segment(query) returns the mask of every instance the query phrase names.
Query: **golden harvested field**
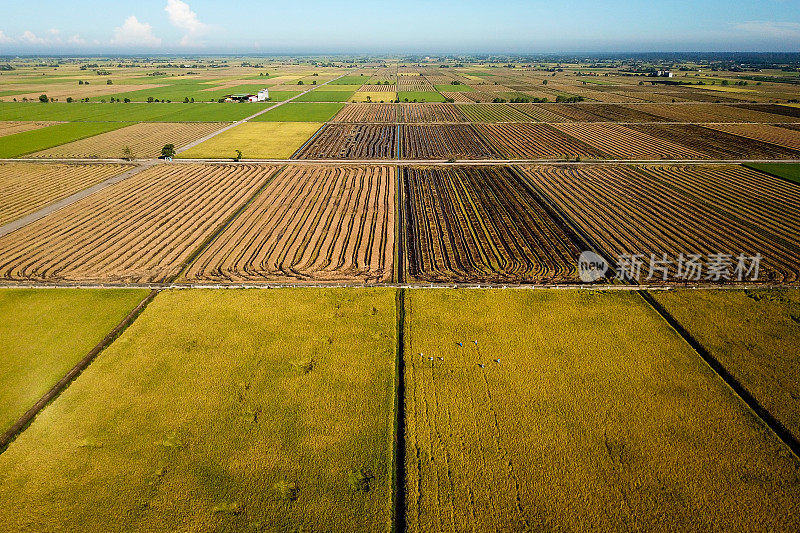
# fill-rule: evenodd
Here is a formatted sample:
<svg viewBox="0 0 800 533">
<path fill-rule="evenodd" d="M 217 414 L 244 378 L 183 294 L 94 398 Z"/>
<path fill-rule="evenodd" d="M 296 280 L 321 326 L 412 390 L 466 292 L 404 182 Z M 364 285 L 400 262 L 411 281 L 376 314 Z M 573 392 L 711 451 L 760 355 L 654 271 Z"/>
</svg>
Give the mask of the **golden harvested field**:
<svg viewBox="0 0 800 533">
<path fill-rule="evenodd" d="M 44 122 L 22 121 L 0 121 L 0 137 L 37 129 L 53 125 L 60 122 Z"/>
<path fill-rule="evenodd" d="M 179 158 L 232 158 L 236 156 L 236 150 L 241 150 L 243 159 L 288 159 L 324 124 L 320 123 L 298 122 L 247 122 L 222 133 L 202 143 L 179 154 Z"/>
<path fill-rule="evenodd" d="M 790 148 L 800 151 L 800 131 L 793 130 L 788 128 L 767 124 L 713 124 L 706 127 L 743 137 Z"/>
<path fill-rule="evenodd" d="M 406 469 L 406 518 L 409 531 L 673 531 L 696 530 L 751 531 L 787 531 L 800 529 L 800 462 L 637 293 L 580 291 L 407 290 L 405 299 Z"/>
<path fill-rule="evenodd" d="M 609 123 L 554 123 L 554 127 L 586 144 L 591 146 L 608 155 L 608 159 L 637 160 L 650 160 L 681 159 L 694 160 L 707 158 L 704 153 L 679 144 L 634 130 L 624 125 Z"/>
<path fill-rule="evenodd" d="M 167 144 L 173 144 L 177 149 L 224 127 L 227 123 L 139 123 L 127 127 L 69 143 L 31 154 L 27 158 L 63 158 L 67 159 L 92 158 L 124 158 L 124 147 L 130 148 L 133 158 L 154 158 L 160 155 L 163 147 Z"/>
<path fill-rule="evenodd" d="M 162 281 L 178 274 L 189 255 L 269 179 L 276 167 L 249 165 L 175 165 L 156 166 L 81 200 L 0 239 L 0 279 L 17 281 L 146 282 Z"/>
<path fill-rule="evenodd" d="M 393 273 L 396 176 L 394 167 L 379 166 L 359 167 L 323 167 L 291 166 L 284 169 L 256 199 L 192 264 L 184 277 L 191 282 L 225 281 L 272 282 L 391 282 Z"/>
<path fill-rule="evenodd" d="M 391 526 L 393 383 L 396 335 L 394 290 L 281 289 L 241 291 L 183 290 L 161 292 L 134 323 L 71 384 L 0 457 L 0 531 L 151 531 L 246 532 L 332 531 L 389 533 Z"/>
<path fill-rule="evenodd" d="M 36 102 L 41 94 L 46 93 L 48 97 L 63 101 L 70 97 L 76 99 L 106 96 L 110 97 L 116 94 L 134 91 L 164 87 L 164 85 L 158 84 L 116 85 L 107 85 L 104 80 L 94 81 L 90 84 L 80 85 L 76 82 L 67 84 L 44 84 L 37 86 L 22 87 L 18 89 L 30 90 L 30 92 L 9 95 L 0 97 L 0 101 L 21 101 L 25 98 Z"/>
<path fill-rule="evenodd" d="M 601 159 L 605 156 L 597 149 L 558 130 L 550 124 L 540 123 L 509 123 L 507 124 L 475 124 L 474 127 L 494 146 L 506 157 L 510 159 L 573 159 L 577 157 L 585 159 Z"/>
<path fill-rule="evenodd" d="M 800 439 L 800 337 L 800 290 L 755 289 L 750 290 L 700 291 L 692 290 L 654 291 L 650 294 L 697 341 L 765 408 L 796 438 Z"/>
<path fill-rule="evenodd" d="M 112 164 L 33 164 L 13 163 L 0 163 L 0 226 L 13 221 L 81 190 L 85 189 L 132 168 L 132 165 Z"/>
<path fill-rule="evenodd" d="M 723 253 L 733 255 L 729 276 L 734 280 L 735 257 L 739 254 L 762 255 L 758 283 L 796 283 L 800 278 L 800 239 L 796 229 L 800 223 L 800 189 L 793 183 L 739 166 L 662 165 L 644 167 L 600 165 L 574 167 L 526 166 L 527 175 L 534 186 L 558 205 L 562 211 L 588 235 L 612 261 L 622 254 L 642 254 L 645 264 L 641 271 L 641 280 L 652 284 L 662 282 L 662 273 L 657 271 L 648 279 L 649 259 L 653 253 L 660 259 L 665 252 L 674 261 L 682 254 L 701 254 L 705 259 L 711 254 Z M 676 283 L 691 283 L 721 281 L 708 279 L 706 270 L 697 273 L 699 278 L 684 279 L 676 276 L 677 265 L 671 264 L 668 281 Z"/>
<path fill-rule="evenodd" d="M 397 108 L 396 104 L 373 104 L 348 104 L 337 113 L 330 122 L 357 123 L 394 123 L 397 119 Z"/>
<path fill-rule="evenodd" d="M 364 91 L 359 91 L 354 93 L 349 100 L 349 102 L 367 102 L 386 103 L 395 101 L 397 98 L 397 94 L 392 87 L 393 91 L 374 91 L 370 92 Z"/>
</svg>

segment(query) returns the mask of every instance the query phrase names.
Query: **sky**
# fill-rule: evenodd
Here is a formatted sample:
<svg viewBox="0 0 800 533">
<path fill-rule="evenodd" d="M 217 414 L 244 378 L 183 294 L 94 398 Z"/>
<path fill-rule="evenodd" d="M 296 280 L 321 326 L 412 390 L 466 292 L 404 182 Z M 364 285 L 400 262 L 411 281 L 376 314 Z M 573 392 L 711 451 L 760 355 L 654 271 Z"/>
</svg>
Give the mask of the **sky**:
<svg viewBox="0 0 800 533">
<path fill-rule="evenodd" d="M 187 54 L 219 53 L 302 54 L 512 53 L 516 54 L 598 52 L 765 51 L 800 52 L 800 0 L 712 0 L 644 2 L 580 0 L 576 1 L 466 0 L 409 0 L 394 2 L 352 0 L 348 2 L 305 1 L 281 2 L 244 0 L 229 2 L 198 0 L 138 0 L 134 2 L 101 2 L 82 0 L 38 0 L 34 3 L 8 2 L 0 19 L 0 55 L 23 54 L 140 53 Z"/>
</svg>

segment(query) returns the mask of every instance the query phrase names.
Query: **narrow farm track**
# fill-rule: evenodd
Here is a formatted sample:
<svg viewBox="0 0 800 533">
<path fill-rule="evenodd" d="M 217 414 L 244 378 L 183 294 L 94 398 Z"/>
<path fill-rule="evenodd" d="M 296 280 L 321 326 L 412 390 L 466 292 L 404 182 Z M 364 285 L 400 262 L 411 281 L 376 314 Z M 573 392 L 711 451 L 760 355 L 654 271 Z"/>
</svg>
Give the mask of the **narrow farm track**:
<svg viewBox="0 0 800 533">
<path fill-rule="evenodd" d="M 509 169 L 501 167 L 486 169 L 456 168 L 450 169 L 405 167 L 403 171 L 406 221 L 406 251 L 409 263 L 408 278 L 416 281 L 445 282 L 452 281 L 512 283 L 547 281 L 555 283 L 575 279 L 575 259 L 580 252 L 579 239 L 560 222 L 550 217 L 533 192 L 525 187 Z"/>
<path fill-rule="evenodd" d="M 608 166 L 542 166 L 524 167 L 528 178 L 553 201 L 601 247 L 604 255 L 614 258 L 621 254 L 642 254 L 648 261 L 651 254 L 661 257 L 665 253 L 675 259 L 680 254 L 744 253 L 749 256 L 758 253 L 762 255 L 760 281 L 767 283 L 796 283 L 800 277 L 800 245 L 796 233 L 792 234 L 771 222 L 779 212 L 790 221 L 800 216 L 796 203 L 778 208 L 768 192 L 758 193 L 759 188 L 764 191 L 781 190 L 791 198 L 800 194 L 796 187 L 776 178 L 771 179 L 736 167 L 719 167 L 707 172 L 697 171 L 697 167 L 669 169 L 664 167 L 646 167 L 643 172 L 636 167 Z M 711 179 L 717 180 L 718 188 L 701 192 Z M 743 188 L 740 192 L 727 187 L 735 187 L 737 181 Z M 727 179 L 735 180 L 730 186 L 723 183 Z M 652 279 L 646 283 L 658 283 L 659 279 Z M 643 276 L 649 274 L 645 266 Z"/>
<path fill-rule="evenodd" d="M 267 180 L 276 168 L 272 166 L 248 166 L 161 165 L 77 202 L 0 239 L 0 279 L 38 281 L 158 282 L 176 274 L 191 252 Z"/>
<path fill-rule="evenodd" d="M 384 166 L 333 168 L 297 166 L 285 169 L 223 233 L 191 264 L 182 280 L 189 282 L 281 282 L 360 281 L 366 283 L 391 281 L 393 265 L 396 178 L 394 168 Z"/>
</svg>

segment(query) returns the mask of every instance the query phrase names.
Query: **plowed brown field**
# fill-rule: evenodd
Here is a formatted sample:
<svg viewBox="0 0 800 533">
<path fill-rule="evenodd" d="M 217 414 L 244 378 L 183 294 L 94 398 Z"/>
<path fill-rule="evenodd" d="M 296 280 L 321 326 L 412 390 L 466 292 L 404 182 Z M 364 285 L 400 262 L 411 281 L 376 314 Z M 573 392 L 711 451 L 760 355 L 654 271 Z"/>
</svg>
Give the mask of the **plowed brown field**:
<svg viewBox="0 0 800 533">
<path fill-rule="evenodd" d="M 394 167 L 379 166 L 342 168 L 293 166 L 284 169 L 256 199 L 198 258 L 189 268 L 185 277 L 189 281 L 308 282 L 383 282 L 392 280 L 394 249 L 395 197 L 396 186 Z"/>
<path fill-rule="evenodd" d="M 391 125 L 363 124 L 327 124 L 315 137 L 294 156 L 295 159 L 340 159 L 344 160 L 353 159 L 390 159 L 395 157 L 396 127 Z"/>
</svg>

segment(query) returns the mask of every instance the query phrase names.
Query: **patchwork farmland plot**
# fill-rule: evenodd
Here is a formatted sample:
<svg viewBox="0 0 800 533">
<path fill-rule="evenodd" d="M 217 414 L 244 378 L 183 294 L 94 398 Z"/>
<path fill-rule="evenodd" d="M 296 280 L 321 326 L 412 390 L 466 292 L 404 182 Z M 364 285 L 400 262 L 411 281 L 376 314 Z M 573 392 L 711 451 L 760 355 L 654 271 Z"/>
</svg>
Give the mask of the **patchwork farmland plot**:
<svg viewBox="0 0 800 533">
<path fill-rule="evenodd" d="M 6 431 L 122 320 L 150 292 L 146 290 L 0 289 L 0 351 L 3 355 L 0 359 L 0 436 Z"/>
<path fill-rule="evenodd" d="M 361 282 L 391 282 L 393 262 L 396 181 L 393 167 L 327 167 L 293 166 L 284 169 L 241 215 L 193 262 L 185 276 L 187 281 L 312 282 L 342 281 Z"/>
<path fill-rule="evenodd" d="M 544 105 L 527 103 L 522 104 L 510 104 L 512 108 L 519 110 L 537 121 L 542 122 L 554 123 L 569 122 L 562 115 L 550 110 L 552 106 L 548 105 Z"/>
<path fill-rule="evenodd" d="M 513 124 L 476 124 L 475 128 L 494 146 L 506 157 L 510 159 L 573 159 L 577 157 L 592 159 L 602 159 L 605 155 L 595 148 L 574 138 L 569 136 L 548 124 L 540 123 L 517 123 Z"/>
<path fill-rule="evenodd" d="M 531 122 L 532 118 L 516 109 L 504 104 L 495 105 L 481 104 L 468 104 L 466 105 L 457 105 L 458 109 L 471 121 L 476 122 Z"/>
<path fill-rule="evenodd" d="M 52 147 L 87 138 L 124 127 L 126 123 L 61 123 L 46 127 L 25 131 L 2 137 L 2 143 L 0 143 L 0 158 L 15 158 Z"/>
<path fill-rule="evenodd" d="M 396 337 L 394 290 L 281 289 L 266 291 L 179 290 L 160 293 L 141 316 L 0 456 L 0 530 L 72 530 L 79 523 L 82 530 L 199 531 L 341 531 L 388 532 L 391 527 L 391 492 L 393 379 Z"/>
<path fill-rule="evenodd" d="M 325 122 L 335 115 L 343 108 L 344 104 L 338 103 L 312 103 L 300 102 L 302 103 L 289 102 L 254 118 L 252 121 L 257 122 Z"/>
<path fill-rule="evenodd" d="M 399 122 L 406 123 L 458 123 L 467 122 L 466 117 L 461 113 L 457 107 L 451 104 L 399 104 Z"/>
<path fill-rule="evenodd" d="M 154 158 L 160 155 L 162 149 L 167 143 L 179 148 L 222 128 L 227 124 L 223 123 L 139 123 L 117 130 L 34 153 L 28 156 L 32 158 L 63 158 L 67 159 L 94 158 L 122 158 L 126 147 L 130 149 L 133 158 Z"/>
<path fill-rule="evenodd" d="M 293 157 L 297 159 L 390 159 L 396 156 L 396 127 L 388 125 L 364 124 L 326 124 L 319 133 Z"/>
<path fill-rule="evenodd" d="M 537 196 L 507 167 L 407 167 L 403 169 L 405 210 L 404 214 L 408 278 L 417 281 L 528 283 L 547 281 L 556 282 L 576 279 L 575 267 L 581 248 L 580 240 L 558 220 L 553 218 Z"/>
<path fill-rule="evenodd" d="M 474 102 L 474 100 L 471 96 L 472 92 L 464 92 L 458 91 L 454 92 L 446 91 L 440 91 L 443 97 L 452 100 L 452 102 L 460 103 L 461 102 L 465 103 Z"/>
<path fill-rule="evenodd" d="M 788 128 L 767 124 L 709 124 L 704 127 L 721 131 L 730 134 L 762 142 L 780 146 L 800 151 L 800 131 L 794 131 Z M 795 158 L 800 158 L 800 153 L 798 153 Z"/>
<path fill-rule="evenodd" d="M 683 159 L 694 160 L 707 158 L 705 154 L 698 150 L 644 133 L 619 124 L 607 123 L 565 123 L 553 125 L 558 129 L 584 143 L 589 145 L 606 154 L 612 159 L 631 160 L 650 160 Z"/>
<path fill-rule="evenodd" d="M 711 123 L 716 122 L 757 122 L 767 123 L 776 122 L 795 122 L 799 119 L 788 116 L 784 116 L 744 108 L 717 104 L 688 103 L 679 105 L 659 104 L 645 104 L 636 107 L 643 111 L 664 117 L 675 122 Z"/>
<path fill-rule="evenodd" d="M 395 123 L 397 120 L 397 106 L 394 104 L 373 104 L 348 104 L 337 114 L 331 120 L 331 122 L 354 123 Z"/>
<path fill-rule="evenodd" d="M 145 283 L 165 280 L 178 274 L 191 253 L 266 182 L 277 167 L 245 165 L 159 165 L 103 190 L 5 236 L 0 239 L 0 279 L 7 281 L 83 281 Z"/>
<path fill-rule="evenodd" d="M 793 530 L 799 526 L 800 490 L 797 458 L 651 308 L 634 293 L 575 291 L 407 290 L 405 303 L 406 463 L 406 519 L 408 531 L 691 530 Z"/>
<path fill-rule="evenodd" d="M 288 159 L 321 127 L 322 123 L 294 122 L 247 122 L 224 132 L 202 143 L 179 154 L 180 158 L 232 158 L 236 156 L 236 150 L 241 150 L 244 159 Z"/>
<path fill-rule="evenodd" d="M 397 93 L 393 92 L 379 91 L 375 92 L 357 91 L 347 101 L 357 103 L 387 103 L 394 102 L 397 98 Z"/>
<path fill-rule="evenodd" d="M 663 139 L 676 144 L 680 144 L 692 149 L 702 151 L 705 158 L 718 159 L 796 159 L 800 158 L 800 151 L 795 150 L 749 138 L 743 137 L 693 124 L 629 124 L 627 127 L 659 139 Z"/>
<path fill-rule="evenodd" d="M 402 157 L 408 159 L 446 159 L 450 158 L 463 159 L 490 159 L 497 156 L 496 151 L 482 139 L 472 127 L 466 124 L 436 125 L 423 125 L 407 124 L 401 126 L 401 136 L 400 141 Z"/>
<path fill-rule="evenodd" d="M 737 166 L 710 167 L 669 165 L 638 168 L 597 165 L 589 167 L 532 166 L 526 169 L 530 182 L 557 205 L 564 214 L 576 223 L 606 257 L 613 261 L 621 254 L 640 254 L 649 262 L 641 270 L 641 280 L 659 284 L 663 274 L 657 270 L 651 277 L 648 271 L 651 253 L 660 259 L 665 252 L 674 261 L 682 254 L 700 254 L 704 257 L 717 253 L 752 256 L 758 253 L 762 256 L 758 281 L 766 283 L 796 283 L 800 277 L 800 242 L 795 229 L 800 221 L 800 192 L 794 184 Z M 668 278 L 670 282 L 710 283 L 718 280 L 708 278 L 705 270 L 698 279 L 684 280 L 675 276 L 677 265 L 672 264 Z"/>
<path fill-rule="evenodd" d="M 0 163 L 0 226 L 34 212 L 43 207 L 133 168 L 131 165 L 104 164 L 48 164 Z"/>
</svg>

